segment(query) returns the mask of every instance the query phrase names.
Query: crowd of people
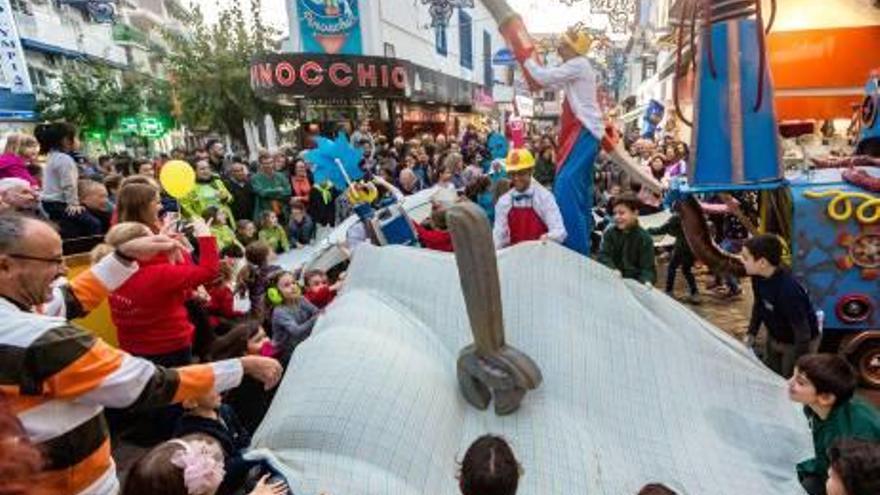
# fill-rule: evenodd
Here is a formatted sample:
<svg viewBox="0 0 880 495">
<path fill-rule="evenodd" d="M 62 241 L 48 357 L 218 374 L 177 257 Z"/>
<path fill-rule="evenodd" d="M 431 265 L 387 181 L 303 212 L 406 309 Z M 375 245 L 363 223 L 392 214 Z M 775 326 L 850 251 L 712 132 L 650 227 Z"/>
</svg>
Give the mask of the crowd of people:
<svg viewBox="0 0 880 495">
<path fill-rule="evenodd" d="M 288 491 L 281 477 L 269 466 L 245 460 L 241 455 L 272 401 L 273 391 L 288 363 L 345 282 L 344 273 L 291 272 L 275 264 L 276 255 L 314 243 L 321 227 L 332 227 L 351 214 L 357 196 L 332 183 L 316 183 L 307 155 L 293 147 L 260 152 L 253 163 L 228 152 L 216 139 L 195 150 L 177 150 L 153 160 L 103 155 L 93 162 L 79 152 L 78 130 L 67 123 L 40 125 L 32 135 L 10 134 L 0 161 L 0 349 L 0 444 L 15 448 L 0 450 L 1 494 L 26 494 L 42 486 L 59 493 L 109 493 L 117 488 L 109 438 L 151 447 L 130 469 L 120 491 L 125 494 L 280 494 Z M 703 208 L 716 228 L 716 241 L 730 252 L 741 252 L 756 298 L 747 341 L 751 345 L 762 323 L 769 331 L 763 356 L 770 368 L 789 379 L 790 398 L 804 405 L 815 438 L 815 458 L 798 465 L 797 472 L 812 494 L 861 495 L 878 492 L 880 422 L 877 411 L 854 395 L 856 373 L 842 357 L 815 353 L 820 331 L 809 296 L 785 268 L 783 244 L 777 236 L 759 235 L 753 229 L 757 207 L 751 195 L 703 197 Z M 443 212 L 457 201 L 473 201 L 486 212 L 497 248 L 533 240 L 562 243 L 568 235 L 553 190 L 557 158 L 552 134 L 535 134 L 516 150 L 493 150 L 492 134 L 469 126 L 460 136 L 426 135 L 408 140 L 374 135 L 366 122 L 351 134 L 351 145 L 363 150 L 362 171 L 376 194 L 376 207 L 431 188 L 432 215 L 413 226 L 422 248 L 453 251 Z M 688 285 L 687 303 L 700 304 L 699 289 L 692 271 L 696 263 L 676 213 L 660 228 L 642 229 L 638 218 L 664 209 L 664 196 L 634 184 L 614 162 L 601 155 L 594 173 L 595 259 L 626 277 L 651 286 L 657 282 L 654 235 L 668 234 L 676 238 L 669 254 L 665 291 L 672 295 L 677 271 L 681 271 Z M 458 481 L 463 495 L 515 494 L 522 469 L 505 439 L 487 435 L 475 441 L 463 457 Z M 628 149 L 655 178 L 666 186 L 687 172 L 688 149 L 684 142 L 638 139 Z M 194 167 L 195 187 L 179 200 L 167 195 L 156 179 L 168 159 L 184 159 Z M 119 343 L 118 350 L 68 321 L 89 312 L 107 298 Z M 83 238 L 101 241 L 91 251 L 92 267 L 68 281 L 62 246 Z M 717 273 L 716 287 L 726 298 L 740 295 L 739 281 L 729 273 Z M 362 226 L 348 234 L 349 248 L 370 238 Z M 664 485 L 649 484 L 639 494 L 674 494 Z"/>
</svg>

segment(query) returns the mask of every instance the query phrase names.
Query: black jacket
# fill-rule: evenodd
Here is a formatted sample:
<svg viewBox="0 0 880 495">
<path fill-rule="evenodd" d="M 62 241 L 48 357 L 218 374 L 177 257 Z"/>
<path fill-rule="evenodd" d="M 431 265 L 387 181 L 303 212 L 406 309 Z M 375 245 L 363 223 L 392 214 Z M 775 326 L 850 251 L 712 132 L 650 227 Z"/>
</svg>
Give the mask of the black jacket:
<svg viewBox="0 0 880 495">
<path fill-rule="evenodd" d="M 799 354 L 805 353 L 811 340 L 818 335 L 818 322 L 815 309 L 805 288 L 787 270 L 779 269 L 769 278 L 752 277 L 754 304 L 749 329 L 749 334 L 756 335 L 762 322 L 773 339 L 782 343 L 795 345 Z"/>
<path fill-rule="evenodd" d="M 255 198 L 253 189 L 249 180 L 242 184 L 230 179 L 225 179 L 224 182 L 226 186 L 233 198 L 231 209 L 236 220 L 253 218 L 254 210 Z"/>
</svg>

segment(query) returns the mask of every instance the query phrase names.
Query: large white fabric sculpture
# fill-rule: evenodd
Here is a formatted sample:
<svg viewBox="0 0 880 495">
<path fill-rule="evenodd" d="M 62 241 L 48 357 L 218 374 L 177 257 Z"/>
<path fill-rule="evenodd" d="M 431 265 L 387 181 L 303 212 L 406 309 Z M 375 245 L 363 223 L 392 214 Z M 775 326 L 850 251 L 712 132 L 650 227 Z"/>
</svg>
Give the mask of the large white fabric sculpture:
<svg viewBox="0 0 880 495">
<path fill-rule="evenodd" d="M 500 252 L 498 258 L 507 342 L 529 354 L 543 370 L 544 383 L 525 397 L 520 410 L 507 418 L 474 409 L 460 396 L 456 376 L 457 353 L 472 340 L 453 255 L 409 248 L 361 246 L 356 250 L 345 289 L 319 321 L 311 338 L 298 347 L 269 413 L 254 438 L 254 455 L 269 458 L 288 478 L 294 493 L 338 495 L 457 495 L 456 465 L 472 440 L 487 432 L 506 436 L 525 469 L 518 495 L 577 494 L 628 495 L 649 482 L 662 482 L 686 495 L 762 495 L 801 494 L 793 465 L 811 455 L 809 427 L 797 407 L 787 399 L 785 383 L 744 350 L 742 345 L 659 291 L 622 279 L 602 266 L 555 244 L 528 243 Z"/>
</svg>

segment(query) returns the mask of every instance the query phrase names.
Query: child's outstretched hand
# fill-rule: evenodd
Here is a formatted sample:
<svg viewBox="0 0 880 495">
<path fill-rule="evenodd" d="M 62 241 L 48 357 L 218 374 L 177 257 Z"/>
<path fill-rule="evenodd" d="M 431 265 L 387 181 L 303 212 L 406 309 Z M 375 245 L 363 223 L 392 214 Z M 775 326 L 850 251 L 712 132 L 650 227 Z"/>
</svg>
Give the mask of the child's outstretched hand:
<svg viewBox="0 0 880 495">
<path fill-rule="evenodd" d="M 248 495 L 284 495 L 288 493 L 288 487 L 284 481 L 280 480 L 270 483 L 268 480 L 270 475 L 267 474 L 260 479 L 253 490 Z"/>
</svg>

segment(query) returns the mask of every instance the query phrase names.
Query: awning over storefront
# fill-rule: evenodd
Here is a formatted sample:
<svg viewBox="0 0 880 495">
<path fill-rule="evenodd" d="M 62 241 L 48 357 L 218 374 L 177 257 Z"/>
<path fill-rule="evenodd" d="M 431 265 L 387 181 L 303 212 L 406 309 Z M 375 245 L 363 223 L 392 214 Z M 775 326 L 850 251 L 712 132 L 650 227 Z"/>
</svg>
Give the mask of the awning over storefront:
<svg viewBox="0 0 880 495">
<path fill-rule="evenodd" d="M 36 103 L 35 95 L 28 93 L 14 93 L 8 89 L 0 89 L 0 121 L 34 121 L 38 118 L 35 111 Z"/>
<path fill-rule="evenodd" d="M 84 59 L 93 61 L 119 69 L 127 69 L 127 66 L 110 60 L 85 53 L 69 49 L 28 38 L 21 38 L 21 44 L 24 49 L 36 51 L 54 55 L 59 55 L 67 58 L 76 59 Z"/>
<path fill-rule="evenodd" d="M 872 70 L 880 67 L 880 26 L 859 27 L 782 32 L 771 33 L 768 39 L 768 56 L 775 89 L 777 117 L 780 121 L 806 119 L 850 118 L 853 114 L 853 107 L 864 99 L 863 88 Z"/>
</svg>

